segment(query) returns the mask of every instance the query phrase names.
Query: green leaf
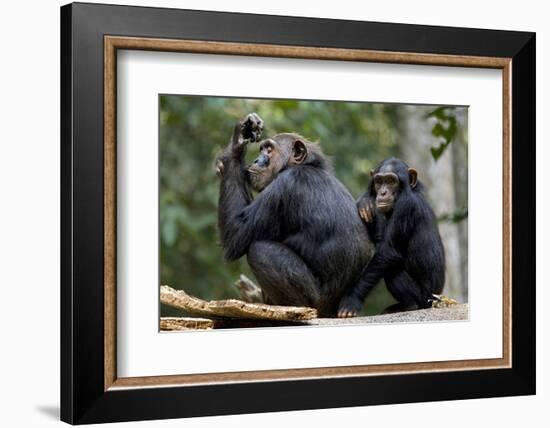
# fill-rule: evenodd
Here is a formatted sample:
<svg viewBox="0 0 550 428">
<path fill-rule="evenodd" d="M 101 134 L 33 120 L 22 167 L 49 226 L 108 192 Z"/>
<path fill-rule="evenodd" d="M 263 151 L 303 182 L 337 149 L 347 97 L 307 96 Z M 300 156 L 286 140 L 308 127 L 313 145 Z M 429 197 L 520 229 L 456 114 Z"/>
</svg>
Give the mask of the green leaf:
<svg viewBox="0 0 550 428">
<path fill-rule="evenodd" d="M 432 129 L 431 134 L 437 137 L 444 137 L 445 133 L 445 129 L 444 129 L 442 124 L 440 123 L 436 123 Z"/>
<path fill-rule="evenodd" d="M 448 107 L 439 107 L 434 110 L 426 115 L 426 118 L 433 117 L 434 117 L 440 120 L 445 120 L 447 117 L 445 113 L 445 112 Z"/>
<path fill-rule="evenodd" d="M 436 161 L 441 157 L 447 146 L 444 144 L 442 144 L 437 147 L 434 147 L 430 148 L 431 154 L 432 156 Z"/>
<path fill-rule="evenodd" d="M 438 137 L 442 140 L 439 146 L 430 149 L 432 156 L 436 161 L 441 157 L 448 146 L 452 143 L 456 136 L 458 127 L 456 118 L 454 114 L 456 109 L 453 107 L 440 107 L 426 115 L 426 118 L 433 117 L 438 120 L 436 124 L 433 127 L 431 132 L 433 136 Z"/>
</svg>

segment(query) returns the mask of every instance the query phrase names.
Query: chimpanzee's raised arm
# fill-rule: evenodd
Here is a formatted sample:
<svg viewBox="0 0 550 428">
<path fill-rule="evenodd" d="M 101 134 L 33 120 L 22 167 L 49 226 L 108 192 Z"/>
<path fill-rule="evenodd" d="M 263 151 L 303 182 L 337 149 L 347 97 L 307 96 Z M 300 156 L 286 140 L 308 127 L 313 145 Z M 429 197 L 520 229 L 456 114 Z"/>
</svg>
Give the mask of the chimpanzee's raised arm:
<svg viewBox="0 0 550 428">
<path fill-rule="evenodd" d="M 263 120 L 255 113 L 250 113 L 235 125 L 229 144 L 222 155 L 216 160 L 216 172 L 221 177 L 225 171 L 226 164 L 230 162 L 235 161 L 243 167 L 244 158 L 246 153 L 246 148 L 249 142 L 256 142 L 260 140 L 263 129 Z"/>
<path fill-rule="evenodd" d="M 236 124 L 231 140 L 223 155 L 218 160 L 218 166 L 221 177 L 218 211 L 218 222 L 226 260 L 235 260 L 244 255 L 253 240 L 269 238 L 275 229 L 267 221 L 272 215 L 272 210 L 276 208 L 278 200 L 277 196 L 281 192 L 274 192 L 269 188 L 255 200 L 253 200 L 247 177 L 247 173 L 244 163 L 247 143 L 259 141 L 263 127 L 263 120 L 255 113 L 251 113 Z"/>
</svg>

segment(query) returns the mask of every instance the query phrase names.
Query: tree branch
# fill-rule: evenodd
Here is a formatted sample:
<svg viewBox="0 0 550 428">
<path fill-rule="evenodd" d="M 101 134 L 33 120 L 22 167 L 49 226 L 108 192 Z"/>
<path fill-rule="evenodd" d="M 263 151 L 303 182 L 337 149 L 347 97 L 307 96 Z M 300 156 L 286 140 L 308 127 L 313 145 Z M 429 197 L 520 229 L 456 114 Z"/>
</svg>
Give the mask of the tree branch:
<svg viewBox="0 0 550 428">
<path fill-rule="evenodd" d="M 212 329 L 214 325 L 213 320 L 202 318 L 173 317 L 161 317 L 160 322 L 160 330 L 163 331 L 181 330 Z"/>
<path fill-rule="evenodd" d="M 181 309 L 190 314 L 207 317 L 215 317 L 245 319 L 288 321 L 300 321 L 313 319 L 317 317 L 317 313 L 316 309 L 304 307 L 277 306 L 260 303 L 249 303 L 234 299 L 224 300 L 205 301 L 187 294 L 181 290 L 176 290 L 166 285 L 162 285 L 160 289 L 160 299 L 162 303 L 177 308 Z"/>
</svg>

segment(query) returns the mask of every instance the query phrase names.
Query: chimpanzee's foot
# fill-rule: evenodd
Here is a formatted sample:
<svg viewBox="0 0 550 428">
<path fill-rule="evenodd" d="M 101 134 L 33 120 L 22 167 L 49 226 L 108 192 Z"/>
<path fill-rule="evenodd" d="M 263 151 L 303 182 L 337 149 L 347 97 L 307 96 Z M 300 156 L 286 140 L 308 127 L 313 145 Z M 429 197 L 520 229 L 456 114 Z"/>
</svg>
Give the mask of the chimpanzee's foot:
<svg viewBox="0 0 550 428">
<path fill-rule="evenodd" d="M 361 310 L 363 306 L 363 301 L 355 296 L 351 295 L 348 295 L 343 297 L 339 304 L 337 316 L 340 318 L 356 317 Z"/>
</svg>

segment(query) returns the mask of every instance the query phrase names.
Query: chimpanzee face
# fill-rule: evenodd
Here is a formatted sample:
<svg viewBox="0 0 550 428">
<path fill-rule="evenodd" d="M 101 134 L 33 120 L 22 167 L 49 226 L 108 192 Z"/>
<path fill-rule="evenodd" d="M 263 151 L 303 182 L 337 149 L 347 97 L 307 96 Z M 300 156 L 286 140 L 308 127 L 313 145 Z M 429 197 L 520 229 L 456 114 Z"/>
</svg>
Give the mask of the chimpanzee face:
<svg viewBox="0 0 550 428">
<path fill-rule="evenodd" d="M 399 179 L 396 173 L 390 172 L 380 172 L 373 175 L 374 187 L 376 194 L 376 206 L 379 211 L 383 213 L 386 213 L 392 210 L 399 194 Z"/>
<path fill-rule="evenodd" d="M 409 167 L 401 160 L 394 158 L 390 158 L 381 162 L 377 169 L 371 172 L 372 181 L 371 185 L 374 192 L 376 208 L 383 214 L 387 214 L 392 211 L 402 191 L 408 191 L 415 188 L 417 184 L 417 173 L 415 169 Z"/>
<path fill-rule="evenodd" d="M 294 134 L 280 134 L 260 142 L 260 154 L 248 168 L 249 178 L 250 183 L 253 189 L 259 192 L 266 188 L 277 176 L 283 168 L 289 165 L 301 164 L 307 155 L 307 150 L 304 142 L 296 139 Z"/>
</svg>

